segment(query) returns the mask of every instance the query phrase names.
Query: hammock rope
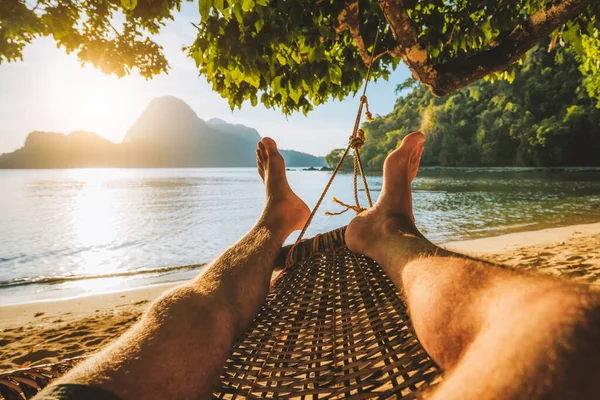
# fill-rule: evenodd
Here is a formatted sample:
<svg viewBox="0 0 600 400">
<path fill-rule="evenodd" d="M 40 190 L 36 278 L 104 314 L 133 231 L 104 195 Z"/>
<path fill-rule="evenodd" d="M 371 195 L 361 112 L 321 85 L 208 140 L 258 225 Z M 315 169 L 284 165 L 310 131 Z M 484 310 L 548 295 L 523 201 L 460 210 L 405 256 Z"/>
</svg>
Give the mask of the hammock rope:
<svg viewBox="0 0 600 400">
<path fill-rule="evenodd" d="M 236 341 L 212 397 L 218 399 L 273 398 L 288 399 L 352 398 L 359 399 L 413 399 L 425 397 L 441 379 L 441 371 L 421 346 L 414 331 L 405 305 L 390 279 L 375 261 L 352 252 L 345 245 L 345 227 L 302 240 L 351 148 L 354 155 L 354 205 L 347 204 L 334 197 L 334 201 L 346 209 L 326 215 L 338 215 L 353 209 L 357 214 L 363 211 L 358 194 L 358 174 L 361 178 L 369 207 L 373 205 L 359 151 L 365 143 L 365 134 L 359 127 L 364 109 L 367 122 L 373 119 L 365 92 L 371 77 L 376 44 L 380 35 L 378 28 L 353 130 L 348 144 L 295 243 L 282 249 L 277 264 L 283 269 L 271 284 L 271 289 L 261 310 L 247 331 Z M 53 364 L 0 373 L 0 397 L 8 400 L 31 398 L 35 393 L 78 363 L 80 358 Z"/>
<path fill-rule="evenodd" d="M 373 117 L 369 107 L 368 99 L 366 95 L 368 86 L 372 75 L 372 68 L 374 63 L 376 46 L 378 42 L 380 30 L 378 28 L 371 51 L 369 63 L 365 80 L 352 133 L 347 146 L 344 152 L 340 158 L 318 200 L 313 208 L 309 217 L 295 242 L 287 254 L 284 268 L 272 282 L 271 288 L 277 280 L 281 277 L 284 272 L 296 262 L 295 251 L 297 246 L 302 240 L 308 228 L 312 222 L 318 210 L 321 205 L 350 150 L 353 149 L 354 160 L 353 185 L 355 205 L 350 205 L 345 203 L 334 197 L 332 200 L 346 208 L 342 211 L 334 213 L 329 212 L 325 212 L 325 215 L 340 215 L 349 210 L 353 210 L 357 215 L 366 209 L 361 207 L 358 192 L 358 175 L 361 176 L 369 207 L 373 207 L 372 199 L 365 173 L 360 156 L 360 150 L 365 143 L 366 139 L 364 132 L 360 127 L 364 108 L 367 122 L 373 120 Z M 387 4 L 387 0 L 383 6 L 384 11 Z"/>
</svg>

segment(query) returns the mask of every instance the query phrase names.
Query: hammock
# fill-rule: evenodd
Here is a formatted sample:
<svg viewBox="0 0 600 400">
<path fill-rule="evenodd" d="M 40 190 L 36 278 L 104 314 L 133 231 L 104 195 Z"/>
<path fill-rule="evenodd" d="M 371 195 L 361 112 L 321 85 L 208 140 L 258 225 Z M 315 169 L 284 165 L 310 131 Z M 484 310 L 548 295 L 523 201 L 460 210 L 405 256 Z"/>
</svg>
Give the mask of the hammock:
<svg viewBox="0 0 600 400">
<path fill-rule="evenodd" d="M 381 399 L 395 398 L 410 399 L 421 397 L 441 379 L 440 370 L 422 348 L 412 328 L 406 308 L 393 284 L 378 264 L 366 257 L 351 252 L 344 244 L 344 227 L 306 240 L 302 239 L 347 155 L 353 148 L 354 160 L 354 206 L 333 199 L 346 208 L 333 216 L 352 209 L 357 213 L 363 211 L 358 197 L 358 176 L 361 176 L 369 206 L 372 202 L 360 157 L 360 149 L 364 143 L 364 133 L 359 127 L 364 106 L 367 120 L 371 119 L 366 92 L 375 50 L 373 46 L 365 84 L 352 134 L 348 145 L 295 244 L 282 249 L 278 262 L 281 272 L 273 281 L 265 303 L 250 327 L 233 348 L 213 397 L 219 399 L 253 398 L 314 399 L 326 398 Z M 8 400 L 29 398 L 80 361 L 81 357 L 43 366 L 18 370 L 0 374 L 0 395 Z"/>
<path fill-rule="evenodd" d="M 351 252 L 344 244 L 344 227 L 283 249 L 280 255 L 281 265 L 290 258 L 295 260 L 274 283 L 265 303 L 249 329 L 233 348 L 214 394 L 216 399 L 255 398 L 309 399 L 326 398 L 380 399 L 395 398 L 410 399 L 423 396 L 423 391 L 430 388 L 440 380 L 440 371 L 421 346 L 412 328 L 406 308 L 393 284 L 378 264 L 368 258 Z M 77 358 L 54 364 L 0 374 L 0 394 L 7 400 L 29 398 L 83 358 Z"/>
</svg>

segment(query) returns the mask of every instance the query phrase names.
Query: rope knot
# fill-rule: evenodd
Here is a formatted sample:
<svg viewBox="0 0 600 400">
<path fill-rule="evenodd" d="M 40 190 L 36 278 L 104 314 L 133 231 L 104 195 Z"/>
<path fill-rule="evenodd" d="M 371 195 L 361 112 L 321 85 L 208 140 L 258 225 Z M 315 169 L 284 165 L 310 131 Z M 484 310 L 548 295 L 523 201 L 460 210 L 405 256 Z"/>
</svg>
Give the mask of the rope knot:
<svg viewBox="0 0 600 400">
<path fill-rule="evenodd" d="M 337 212 L 331 212 L 327 211 L 326 210 L 325 215 L 330 216 L 340 215 L 350 210 L 353 210 L 356 214 L 360 214 L 362 212 L 366 210 L 366 209 L 359 206 L 358 206 L 347 204 L 334 197 L 333 202 L 338 204 L 344 207 L 345 208 L 341 211 Z"/>
<path fill-rule="evenodd" d="M 370 122 L 374 120 L 374 118 L 369 108 L 369 105 L 368 100 L 366 96 L 362 96 L 361 99 L 361 101 L 365 104 L 366 110 L 365 114 L 367 122 Z"/>
<path fill-rule="evenodd" d="M 356 150 L 360 150 L 365 143 L 366 141 L 365 134 L 363 130 L 362 129 L 358 129 L 356 134 L 355 136 L 351 136 L 349 140 L 350 146 L 351 147 Z"/>
</svg>

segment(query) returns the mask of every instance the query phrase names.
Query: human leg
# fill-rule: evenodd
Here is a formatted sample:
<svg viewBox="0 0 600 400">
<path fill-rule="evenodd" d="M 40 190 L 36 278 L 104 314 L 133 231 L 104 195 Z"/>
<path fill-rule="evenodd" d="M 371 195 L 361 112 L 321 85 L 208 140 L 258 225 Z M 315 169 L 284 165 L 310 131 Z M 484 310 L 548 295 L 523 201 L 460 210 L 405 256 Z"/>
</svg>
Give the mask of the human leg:
<svg viewBox="0 0 600 400">
<path fill-rule="evenodd" d="M 435 395 L 439 398 L 585 398 L 600 389 L 596 378 L 600 351 L 596 344 L 600 338 L 600 300 L 597 292 L 585 287 L 550 278 L 528 275 L 443 250 L 426 240 L 414 225 L 410 184 L 416 175 L 424 138 L 422 134 L 410 134 L 403 142 L 400 148 L 389 156 L 384 167 L 384 184 L 380 198 L 374 207 L 356 217 L 346 231 L 346 242 L 351 250 L 367 255 L 379 263 L 406 299 L 416 333 L 424 347 L 432 357 L 446 372 L 446 377 Z"/>
<path fill-rule="evenodd" d="M 287 236 L 294 230 L 301 229 L 309 214 L 308 208 L 292 191 L 286 179 L 284 162 L 273 140 L 266 138 L 259 143 L 257 159 L 259 173 L 265 184 L 267 197 L 263 213 L 251 231 L 213 262 L 195 279 L 167 293 L 155 302 L 137 324 L 112 345 L 59 380 L 56 384 L 78 384 L 101 387 L 125 399 L 190 399 L 209 398 L 236 337 L 244 332 L 259 310 L 266 297 L 276 257 Z"/>
</svg>

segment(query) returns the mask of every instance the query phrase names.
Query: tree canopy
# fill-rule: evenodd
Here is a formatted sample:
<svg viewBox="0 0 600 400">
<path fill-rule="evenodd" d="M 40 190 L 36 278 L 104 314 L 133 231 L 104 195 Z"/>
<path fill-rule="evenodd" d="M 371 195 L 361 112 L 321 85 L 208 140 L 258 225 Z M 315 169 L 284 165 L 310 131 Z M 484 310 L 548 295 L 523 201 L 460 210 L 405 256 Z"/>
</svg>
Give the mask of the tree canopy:
<svg viewBox="0 0 600 400">
<path fill-rule="evenodd" d="M 600 166 L 600 110 L 582 85 L 584 80 L 572 49 L 555 49 L 552 53 L 547 52 L 548 41 L 526 54 L 521 66 L 515 68 L 513 85 L 503 80 L 490 81 L 480 80 L 439 100 L 425 86 L 411 79 L 398 87 L 401 93 L 392 112 L 363 126 L 367 140 L 361 151 L 361 157 L 367 168 L 380 171 L 387 155 L 396 148 L 404 136 L 413 131 L 423 131 L 427 137 L 421 164 L 442 166 Z M 330 165 L 335 165 L 339 159 L 339 148 L 325 158 Z M 352 170 L 352 164 L 347 164 L 342 169 Z"/>
<path fill-rule="evenodd" d="M 305 112 L 333 97 L 340 99 L 357 91 L 364 82 L 377 32 L 379 36 L 372 67 L 374 78 L 385 78 L 403 61 L 412 71 L 414 78 L 426 85 L 437 96 L 443 96 L 492 73 L 509 80 L 513 78 L 512 65 L 544 38 L 551 37 L 550 47 L 565 45 L 573 47 L 590 94 L 600 99 L 600 38 L 598 34 L 600 2 L 589 0 L 496 0 L 484 2 L 477 0 L 436 1 L 412 0 L 198 0 L 201 21 L 196 24 L 198 36 L 186 50 L 216 92 L 228 99 L 231 107 L 240 107 L 247 100 L 254 105 L 260 102 L 267 107 L 280 107 L 284 113 Z M 81 61 L 91 63 L 105 72 L 123 76 L 136 67 L 144 77 L 168 71 L 168 62 L 153 38 L 181 7 L 181 0 L 3 0 L 0 4 L 0 63 L 20 59 L 25 45 L 37 36 L 52 36 L 59 46 L 76 53 Z"/>
</svg>

